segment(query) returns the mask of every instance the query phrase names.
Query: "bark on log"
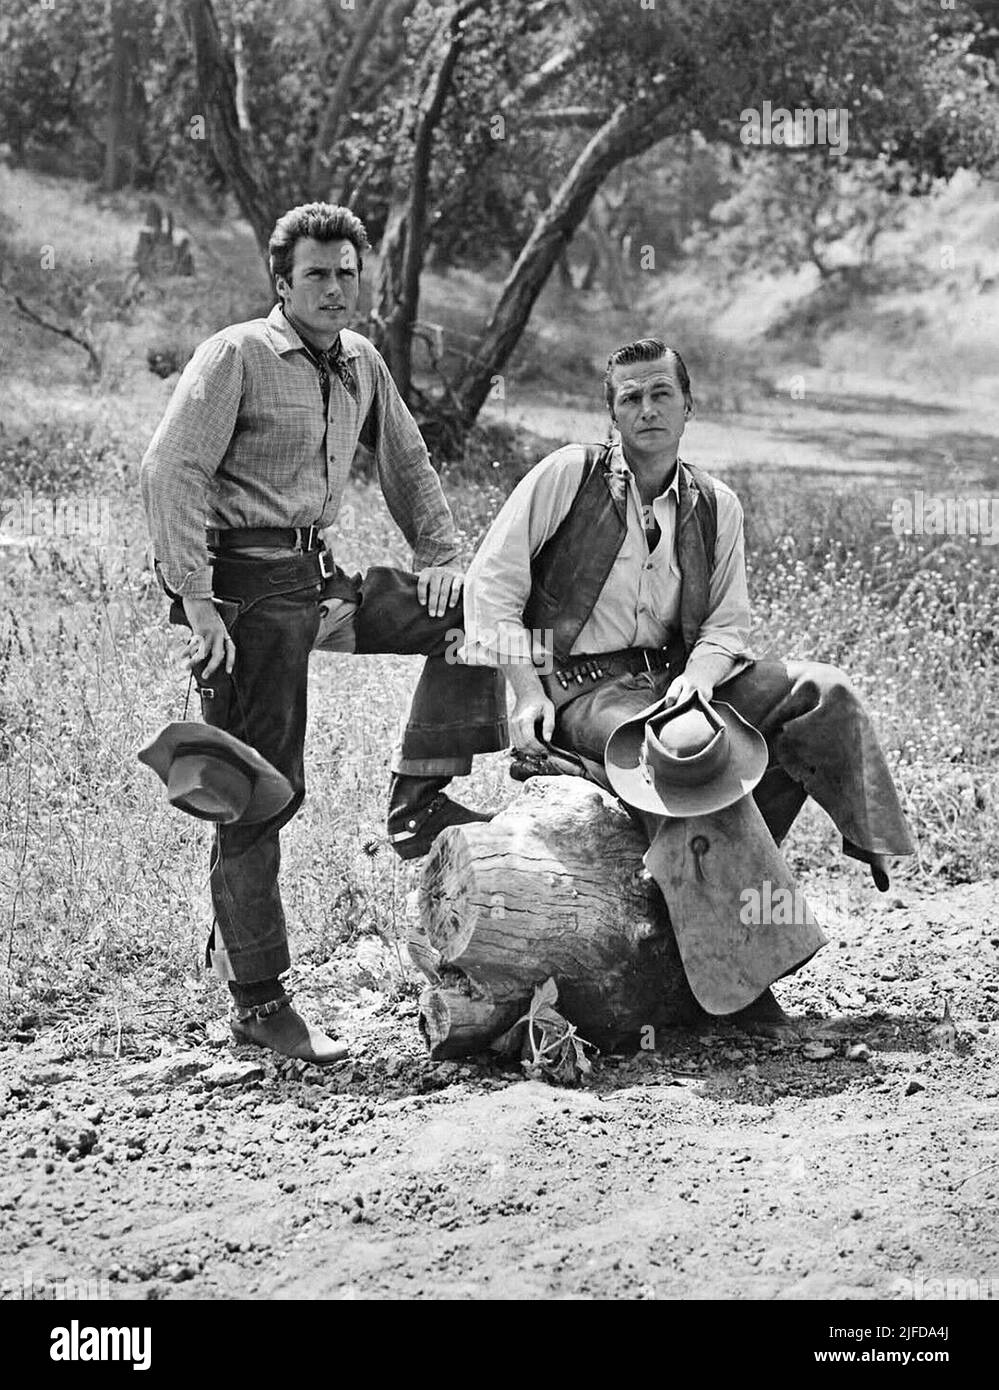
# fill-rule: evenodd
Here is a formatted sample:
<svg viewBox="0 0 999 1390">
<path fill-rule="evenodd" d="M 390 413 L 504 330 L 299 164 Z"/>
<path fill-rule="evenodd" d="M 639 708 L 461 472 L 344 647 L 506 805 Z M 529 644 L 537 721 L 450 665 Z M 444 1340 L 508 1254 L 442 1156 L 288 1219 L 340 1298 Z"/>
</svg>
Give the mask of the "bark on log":
<svg viewBox="0 0 999 1390">
<path fill-rule="evenodd" d="M 438 838 L 424 869 L 419 896 L 419 924 L 411 932 L 411 956 L 433 983 L 421 999 L 421 1025 L 434 1057 L 456 1056 L 482 1049 L 526 1012 L 535 986 L 551 976 L 559 986 L 559 1009 L 585 1038 L 606 1049 L 640 1033 L 644 1026 L 663 1027 L 691 1021 L 700 1014 L 684 975 L 661 895 L 641 864 L 647 842 L 614 800 L 583 779 L 538 778 L 492 822 L 447 828 Z"/>
</svg>

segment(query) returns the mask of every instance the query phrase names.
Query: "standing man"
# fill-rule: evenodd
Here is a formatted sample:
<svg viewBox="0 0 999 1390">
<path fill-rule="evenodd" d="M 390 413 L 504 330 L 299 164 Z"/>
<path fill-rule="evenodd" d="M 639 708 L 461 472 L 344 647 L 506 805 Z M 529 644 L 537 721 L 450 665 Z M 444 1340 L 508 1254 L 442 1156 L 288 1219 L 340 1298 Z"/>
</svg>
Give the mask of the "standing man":
<svg viewBox="0 0 999 1390">
<path fill-rule="evenodd" d="M 843 835 L 844 852 L 869 864 L 878 888 L 887 890 L 886 855 L 910 855 L 914 848 L 887 766 L 867 714 L 844 674 L 830 664 L 754 659 L 748 645 L 751 625 L 745 566 L 742 507 L 727 485 L 679 459 L 679 443 L 694 407 L 689 376 L 679 353 L 659 339 L 642 339 L 611 353 L 605 375 L 605 400 L 621 441 L 604 446 L 568 445 L 545 458 L 516 486 L 478 550 L 466 576 L 464 661 L 502 665 L 514 698 L 509 729 L 521 763 L 546 759 L 552 744 L 581 758 L 592 778 L 609 786 L 605 753 L 613 731 L 642 714 L 647 748 L 660 749 L 652 708 L 695 707 L 694 723 L 712 736 L 710 703 L 716 696 L 766 737 L 769 764 L 752 793 L 772 838 L 779 845 L 809 793 L 829 813 Z M 663 815 L 638 814 L 651 843 L 645 863 L 670 899 L 670 876 L 678 871 Z M 774 1016 L 765 965 L 757 961 L 739 977 L 758 981 L 760 1014 Z M 680 931 L 677 936 L 693 990 L 702 1001 L 719 996 L 712 980 L 695 980 Z M 547 650 L 550 673 L 539 673 L 536 653 Z M 697 960 L 712 955 L 699 941 Z M 738 922 L 738 893 L 730 905 Z M 755 947 L 743 930 L 746 952 Z M 683 750 L 689 760 L 701 745 Z"/>
<path fill-rule="evenodd" d="M 174 603 L 171 617 L 192 630 L 185 652 L 198 681 L 205 720 L 247 742 L 290 781 L 294 794 L 284 812 L 257 824 L 218 824 L 209 864 L 214 920 L 205 960 L 227 982 L 233 997 L 232 1029 L 236 1037 L 303 1060 L 330 1064 L 349 1052 L 294 1012 L 278 977 L 291 965 L 279 888 L 280 831 L 303 804 L 308 661 L 324 614 L 345 609 L 356 635 L 338 650 L 430 652 L 393 778 L 388 826 L 399 854 L 415 858 L 444 825 L 485 818 L 449 800 L 441 790 L 455 772 L 470 770 L 472 754 L 502 746 L 502 724 L 494 696 L 495 673 L 462 671 L 441 656 L 463 592 L 453 520 L 421 436 L 374 345 L 346 327 L 357 304 L 367 233 L 348 208 L 316 203 L 296 207 L 279 218 L 269 242 L 270 266 L 280 301 L 265 318 L 229 326 L 201 344 L 186 367 L 143 460 L 140 482 L 160 578 Z M 363 437 L 372 450 L 388 508 L 412 548 L 415 575 L 385 568 L 351 581 L 335 566 L 320 534 L 337 516 L 357 443 Z"/>
</svg>

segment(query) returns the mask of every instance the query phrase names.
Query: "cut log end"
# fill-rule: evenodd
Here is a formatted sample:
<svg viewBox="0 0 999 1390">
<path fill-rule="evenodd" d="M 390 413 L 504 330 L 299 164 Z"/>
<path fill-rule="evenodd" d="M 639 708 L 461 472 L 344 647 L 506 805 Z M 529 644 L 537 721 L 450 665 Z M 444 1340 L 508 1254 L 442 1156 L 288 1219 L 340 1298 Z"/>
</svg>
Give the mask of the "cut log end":
<svg viewBox="0 0 999 1390">
<path fill-rule="evenodd" d="M 420 924 L 413 931 L 414 960 L 432 952 L 447 979 L 468 981 L 468 990 L 439 987 L 424 992 L 420 1022 L 433 1057 L 457 1056 L 483 1049 L 527 1010 L 535 985 L 554 977 L 566 1015 L 584 1037 L 602 1047 L 613 1046 L 647 1028 L 688 1022 L 699 1014 L 686 981 L 660 892 L 641 865 L 647 842 L 618 805 L 595 786 L 581 780 L 562 778 L 535 781 L 494 821 L 449 828 L 438 838 L 425 866 L 419 897 Z"/>
<path fill-rule="evenodd" d="M 428 1047 L 431 1058 L 440 1060 L 469 1055 L 486 1050 L 495 1039 L 510 1029 L 522 1014 L 516 1000 L 497 1003 L 491 1000 L 470 998 L 462 989 L 432 987 L 424 990 L 419 1001 L 419 1027 Z"/>
</svg>

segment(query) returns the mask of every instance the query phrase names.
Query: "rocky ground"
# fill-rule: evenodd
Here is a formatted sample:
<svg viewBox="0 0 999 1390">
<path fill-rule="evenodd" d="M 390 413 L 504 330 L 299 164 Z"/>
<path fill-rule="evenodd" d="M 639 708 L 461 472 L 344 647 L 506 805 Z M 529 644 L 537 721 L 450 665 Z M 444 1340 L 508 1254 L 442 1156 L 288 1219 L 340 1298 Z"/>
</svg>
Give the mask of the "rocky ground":
<svg viewBox="0 0 999 1390">
<path fill-rule="evenodd" d="M 64 1279 L 105 1297 L 158 1299 L 240 1297 L 898 1298 L 913 1275 L 999 1281 L 997 1114 L 999 1103 L 999 920 L 994 911 L 995 883 L 925 894 L 904 888 L 831 925 L 829 947 L 776 991 L 796 1026 L 780 1038 L 752 1037 L 725 1026 L 658 1037 L 656 1050 L 601 1058 L 589 1085 L 574 1091 L 522 1079 L 514 1065 L 489 1058 L 440 1063 L 427 1061 L 417 1028 L 415 979 L 387 994 L 365 988 L 335 1000 L 334 968 L 297 981 L 301 1006 L 355 1043 L 356 1058 L 324 1073 L 230 1045 L 225 1025 L 181 1020 L 102 1055 L 73 1045 L 27 1017 L 0 1053 L 3 1180 L 0 1202 L 0 1285 L 5 1299 L 51 1296 Z M 939 1023 L 947 996 L 955 1026 Z"/>
</svg>

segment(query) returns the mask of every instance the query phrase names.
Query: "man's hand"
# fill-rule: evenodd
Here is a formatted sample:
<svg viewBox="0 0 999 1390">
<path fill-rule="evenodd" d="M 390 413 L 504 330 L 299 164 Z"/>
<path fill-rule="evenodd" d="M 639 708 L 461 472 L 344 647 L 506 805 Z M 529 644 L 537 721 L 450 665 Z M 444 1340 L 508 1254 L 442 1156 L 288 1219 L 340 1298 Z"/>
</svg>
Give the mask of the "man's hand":
<svg viewBox="0 0 999 1390">
<path fill-rule="evenodd" d="M 542 756 L 548 751 L 537 736 L 537 724 L 541 722 L 541 736 L 547 744 L 554 734 L 555 716 L 555 706 L 544 694 L 542 690 L 517 699 L 509 717 L 509 728 L 512 745 L 519 752 Z"/>
<path fill-rule="evenodd" d="M 202 678 L 208 678 L 224 661 L 226 673 L 232 673 L 235 657 L 235 646 L 212 599 L 185 598 L 182 603 L 192 632 L 183 652 L 189 669 L 202 661 L 206 662 L 201 674 Z"/>
<path fill-rule="evenodd" d="M 696 691 L 705 702 L 710 702 L 713 696 L 713 684 L 703 676 L 688 675 L 685 671 L 673 680 L 667 690 L 664 698 L 669 705 L 683 702 Z"/>
<path fill-rule="evenodd" d="M 543 757 L 547 751 L 537 737 L 537 723 L 541 722 L 541 737 L 547 742 L 553 737 L 555 721 L 555 706 L 547 697 L 543 684 L 534 666 L 526 663 L 510 663 L 502 667 L 513 698 L 513 704 L 508 720 L 511 743 L 517 752 Z"/>
<path fill-rule="evenodd" d="M 462 572 L 446 565 L 428 567 L 419 572 L 417 579 L 417 590 L 419 601 L 426 605 L 430 617 L 441 617 L 448 608 L 453 608 L 457 603 L 462 591 L 463 579 Z"/>
</svg>

